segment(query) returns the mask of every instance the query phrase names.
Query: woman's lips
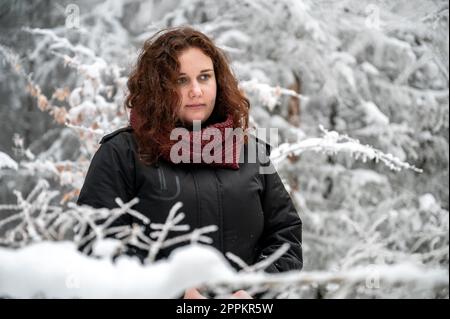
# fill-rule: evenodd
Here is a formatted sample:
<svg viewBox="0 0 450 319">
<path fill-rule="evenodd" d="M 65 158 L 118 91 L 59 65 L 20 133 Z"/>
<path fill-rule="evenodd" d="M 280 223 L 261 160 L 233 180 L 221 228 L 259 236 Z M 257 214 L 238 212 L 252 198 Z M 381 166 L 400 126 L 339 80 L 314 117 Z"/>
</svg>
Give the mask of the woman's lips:
<svg viewBox="0 0 450 319">
<path fill-rule="evenodd" d="M 203 107 L 206 105 L 204 104 L 193 104 L 189 105 L 186 105 L 186 107 L 191 108 L 196 108 Z"/>
</svg>

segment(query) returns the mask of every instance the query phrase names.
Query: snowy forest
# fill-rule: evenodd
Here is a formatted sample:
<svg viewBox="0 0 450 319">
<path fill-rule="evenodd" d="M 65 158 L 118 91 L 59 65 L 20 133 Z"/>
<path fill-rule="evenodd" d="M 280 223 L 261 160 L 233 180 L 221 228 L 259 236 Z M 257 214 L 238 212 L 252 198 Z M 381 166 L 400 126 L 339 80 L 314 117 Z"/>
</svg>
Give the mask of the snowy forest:
<svg viewBox="0 0 450 319">
<path fill-rule="evenodd" d="M 227 297 L 237 289 L 244 289 L 252 295 L 263 293 L 261 298 L 449 298 L 449 4 L 443 0 L 222 0 L 91 0 L 51 1 L 11 0 L 0 3 L 0 213 L 0 298 L 174 298 L 189 287 L 200 286 L 220 297 Z M 166 240 L 167 232 L 184 229 L 182 203 L 175 205 L 167 215 L 167 224 L 157 224 L 132 209 L 135 201 L 124 203 L 117 199 L 117 208 L 112 210 L 79 207 L 75 203 L 91 160 L 103 136 L 128 124 L 128 114 L 124 106 L 127 79 L 144 41 L 162 28 L 189 25 L 207 34 L 227 55 L 242 90 L 250 101 L 250 124 L 252 128 L 276 128 L 271 158 L 303 221 L 303 248 L 304 268 L 300 271 L 270 275 L 264 272 L 265 264 L 246 265 L 235 256 L 223 256 L 208 245 L 208 234 L 216 228 L 195 229 L 188 235 Z M 121 214 L 131 214 L 151 226 L 154 232 L 146 234 L 137 226 L 108 227 Z M 118 254 L 126 243 L 135 243 L 149 252 L 144 266 L 131 257 Z M 177 250 L 166 260 L 154 262 L 158 249 L 182 241 L 190 244 Z M 89 256 L 77 250 L 78 245 L 89 241 L 93 251 Z M 242 270 L 236 271 L 228 264 L 227 258 L 241 265 Z M 281 247 L 269 260 L 276 260 L 286 247 Z M 87 227 L 93 229 L 88 239 L 85 235 Z"/>
</svg>

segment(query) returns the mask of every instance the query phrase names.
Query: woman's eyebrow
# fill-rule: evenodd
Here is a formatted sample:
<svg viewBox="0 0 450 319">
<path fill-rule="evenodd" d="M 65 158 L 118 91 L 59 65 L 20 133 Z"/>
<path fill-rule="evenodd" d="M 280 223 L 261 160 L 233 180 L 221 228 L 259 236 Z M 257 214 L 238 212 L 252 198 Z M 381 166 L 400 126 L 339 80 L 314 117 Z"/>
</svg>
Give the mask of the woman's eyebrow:
<svg viewBox="0 0 450 319">
<path fill-rule="evenodd" d="M 214 70 L 211 69 L 203 69 L 205 70 L 201 70 L 200 73 L 209 72 Z M 186 75 L 186 73 L 181 73 L 178 75 Z"/>
</svg>

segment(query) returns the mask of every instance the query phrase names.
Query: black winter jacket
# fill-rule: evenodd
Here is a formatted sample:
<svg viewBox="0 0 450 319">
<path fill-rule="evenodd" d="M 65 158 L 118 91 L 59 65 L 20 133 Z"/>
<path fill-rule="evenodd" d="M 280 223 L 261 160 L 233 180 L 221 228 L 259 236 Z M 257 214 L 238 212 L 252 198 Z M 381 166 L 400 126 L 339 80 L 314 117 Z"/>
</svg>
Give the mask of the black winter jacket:
<svg viewBox="0 0 450 319">
<path fill-rule="evenodd" d="M 266 269 L 267 273 L 302 269 L 302 247 L 301 243 L 302 225 L 300 218 L 278 174 L 261 174 L 259 169 L 262 164 L 260 160 L 256 163 L 240 162 L 238 170 L 216 168 L 201 164 L 175 164 L 162 160 L 153 165 L 145 165 L 138 159 L 136 142 L 132 128 L 128 127 L 116 131 L 104 137 L 101 141 L 101 145 L 92 160 L 77 202 L 78 205 L 87 205 L 97 208 L 116 208 L 115 198 L 120 197 L 125 203 L 138 196 L 140 202 L 132 208 L 149 217 L 152 223 L 164 223 L 171 208 L 176 202 L 181 201 L 184 206 L 179 210 L 185 213 L 185 218 L 180 224 L 189 224 L 190 230 L 210 225 L 218 225 L 218 231 L 206 234 L 213 239 L 212 246 L 223 253 L 230 252 L 238 256 L 249 265 L 256 263 L 271 254 L 284 243 L 290 243 L 290 250 Z M 171 251 L 183 244 L 161 250 L 156 259 L 167 257 Z M 120 218 L 120 223 L 129 224 L 136 222 L 132 216 L 127 215 Z M 249 145 L 245 144 L 241 153 L 247 157 Z M 183 232 L 169 233 L 169 237 L 178 236 Z M 138 249 L 133 252 L 143 258 Z M 268 145 L 264 153 L 270 152 Z M 264 143 L 252 137 L 257 143 Z"/>
</svg>

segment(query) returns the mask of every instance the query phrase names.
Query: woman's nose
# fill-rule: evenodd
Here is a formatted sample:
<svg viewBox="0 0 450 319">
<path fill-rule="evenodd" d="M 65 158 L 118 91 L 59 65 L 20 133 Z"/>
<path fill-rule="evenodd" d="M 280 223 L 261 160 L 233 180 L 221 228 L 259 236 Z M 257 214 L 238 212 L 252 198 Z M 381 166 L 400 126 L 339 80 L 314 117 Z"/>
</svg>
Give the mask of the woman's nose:
<svg viewBox="0 0 450 319">
<path fill-rule="evenodd" d="M 190 97 L 198 97 L 202 95 L 202 91 L 200 86 L 198 82 L 195 81 L 194 80 L 190 89 Z"/>
</svg>

